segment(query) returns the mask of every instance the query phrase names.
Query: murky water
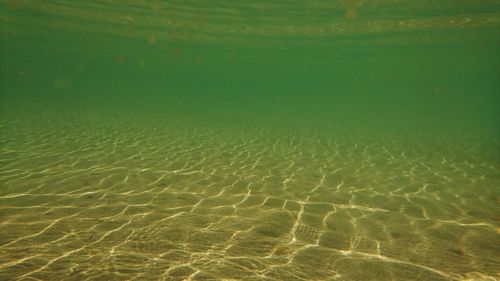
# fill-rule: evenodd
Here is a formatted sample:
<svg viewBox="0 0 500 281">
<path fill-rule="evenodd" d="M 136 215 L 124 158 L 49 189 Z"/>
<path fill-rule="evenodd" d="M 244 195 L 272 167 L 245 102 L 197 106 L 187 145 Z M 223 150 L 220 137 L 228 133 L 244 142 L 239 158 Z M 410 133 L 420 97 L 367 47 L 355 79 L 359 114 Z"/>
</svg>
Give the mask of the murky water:
<svg viewBox="0 0 500 281">
<path fill-rule="evenodd" d="M 216 1 L 70 1 L 0 0 L 1 39 L 0 84 L 0 280 L 500 280 L 500 85 L 500 1 Z"/>
</svg>

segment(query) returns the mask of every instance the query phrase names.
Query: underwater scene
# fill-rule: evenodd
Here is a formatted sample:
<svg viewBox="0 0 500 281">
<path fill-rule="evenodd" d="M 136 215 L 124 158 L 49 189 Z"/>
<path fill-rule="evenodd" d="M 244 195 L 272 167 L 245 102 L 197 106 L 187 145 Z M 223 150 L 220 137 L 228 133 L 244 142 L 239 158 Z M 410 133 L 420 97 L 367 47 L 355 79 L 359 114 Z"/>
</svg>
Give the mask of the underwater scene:
<svg viewBox="0 0 500 281">
<path fill-rule="evenodd" d="M 0 0 L 0 280 L 360 280 L 500 280 L 500 0 L 26 0 Z"/>
</svg>

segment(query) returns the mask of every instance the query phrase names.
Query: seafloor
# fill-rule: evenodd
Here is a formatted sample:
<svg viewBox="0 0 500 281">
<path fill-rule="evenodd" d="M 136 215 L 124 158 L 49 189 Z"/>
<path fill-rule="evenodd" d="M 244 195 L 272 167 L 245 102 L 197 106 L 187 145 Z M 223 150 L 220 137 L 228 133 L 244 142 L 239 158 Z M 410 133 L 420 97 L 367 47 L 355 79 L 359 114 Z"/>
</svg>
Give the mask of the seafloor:
<svg viewBox="0 0 500 281">
<path fill-rule="evenodd" d="M 51 114 L 33 111 L 4 114 L 1 120 L 0 211 L 0 280 L 224 280 L 493 280 L 499 277 L 499 180 L 498 141 L 482 137 L 448 135 L 434 136 L 413 133 L 391 134 L 368 129 L 285 127 L 263 124 L 234 125 L 222 122 L 215 124 L 192 120 L 175 120 L 121 115 L 79 114 Z"/>
</svg>

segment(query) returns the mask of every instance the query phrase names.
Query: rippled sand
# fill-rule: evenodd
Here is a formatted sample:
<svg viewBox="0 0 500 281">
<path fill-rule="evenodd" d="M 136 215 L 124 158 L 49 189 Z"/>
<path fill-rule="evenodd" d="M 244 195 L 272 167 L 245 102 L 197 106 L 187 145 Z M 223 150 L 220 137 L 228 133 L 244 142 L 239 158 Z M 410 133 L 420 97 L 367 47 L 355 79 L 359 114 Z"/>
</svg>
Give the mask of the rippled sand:
<svg viewBox="0 0 500 281">
<path fill-rule="evenodd" d="M 396 137 L 341 131 L 323 132 L 266 127 L 210 126 L 187 122 L 105 120 L 95 116 L 58 118 L 47 116 L 2 119 L 0 178 L 0 280 L 213 280 L 230 279 L 253 280 L 493 280 L 500 278 L 499 207 L 500 165 L 496 156 L 484 151 L 485 147 L 469 139 Z M 492 141 L 493 151 L 498 152 L 498 142 Z"/>
</svg>

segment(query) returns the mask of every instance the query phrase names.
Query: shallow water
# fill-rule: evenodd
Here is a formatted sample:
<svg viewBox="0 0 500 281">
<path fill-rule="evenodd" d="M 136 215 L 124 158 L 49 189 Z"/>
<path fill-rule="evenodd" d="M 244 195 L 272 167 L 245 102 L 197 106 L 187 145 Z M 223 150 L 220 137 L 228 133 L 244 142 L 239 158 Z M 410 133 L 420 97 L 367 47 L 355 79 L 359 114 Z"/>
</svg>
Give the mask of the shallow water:
<svg viewBox="0 0 500 281">
<path fill-rule="evenodd" d="M 496 280 L 500 278 L 500 101 L 499 68 L 500 2 L 496 1 L 276 1 L 119 1 L 10 1 L 0 1 L 1 36 L 0 203 L 0 280 Z"/>
</svg>

